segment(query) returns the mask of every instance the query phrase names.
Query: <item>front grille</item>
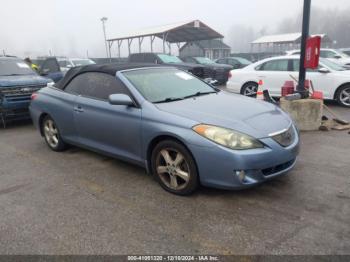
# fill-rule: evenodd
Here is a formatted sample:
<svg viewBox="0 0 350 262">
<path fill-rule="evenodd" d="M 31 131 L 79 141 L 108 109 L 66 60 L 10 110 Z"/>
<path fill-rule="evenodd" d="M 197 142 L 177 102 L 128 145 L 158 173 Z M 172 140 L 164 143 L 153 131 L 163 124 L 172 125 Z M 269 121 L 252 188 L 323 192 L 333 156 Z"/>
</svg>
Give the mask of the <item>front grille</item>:
<svg viewBox="0 0 350 262">
<path fill-rule="evenodd" d="M 279 165 L 271 167 L 261 170 L 264 176 L 269 176 L 282 171 L 286 169 L 287 169 L 292 166 L 295 161 L 295 159 L 292 160 Z"/>
<path fill-rule="evenodd" d="M 33 93 L 37 91 L 46 86 L 47 85 L 32 85 L 30 86 L 18 86 L 12 87 L 0 88 L 0 98 L 6 98 L 7 101 L 15 102 L 18 101 L 28 100 L 32 94 Z"/>
<path fill-rule="evenodd" d="M 289 146 L 290 145 L 294 142 L 296 136 L 295 131 L 293 125 L 291 125 L 287 130 L 281 133 L 275 135 L 271 135 L 269 136 L 282 146 L 285 147 Z"/>
</svg>

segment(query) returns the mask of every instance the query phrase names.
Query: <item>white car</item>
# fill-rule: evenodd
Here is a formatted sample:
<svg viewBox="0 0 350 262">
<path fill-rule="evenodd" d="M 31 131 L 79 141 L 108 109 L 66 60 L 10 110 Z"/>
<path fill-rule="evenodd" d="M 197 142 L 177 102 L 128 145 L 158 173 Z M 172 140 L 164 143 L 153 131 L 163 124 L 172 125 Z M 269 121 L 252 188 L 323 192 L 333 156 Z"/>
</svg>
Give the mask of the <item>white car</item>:
<svg viewBox="0 0 350 262">
<path fill-rule="evenodd" d="M 267 89 L 273 97 L 281 97 L 281 88 L 286 80 L 292 80 L 292 76 L 298 80 L 299 68 L 299 56 L 282 56 L 278 57 L 269 58 L 259 61 L 244 68 L 231 71 L 227 86 L 228 90 L 248 96 L 256 96 L 259 81 L 263 80 L 263 88 Z M 319 68 L 315 70 L 307 70 L 306 78 L 311 80 L 315 89 L 315 90 L 323 92 L 325 99 L 333 99 L 343 106 L 350 107 L 350 71 L 345 68 L 326 59 L 320 58 Z"/>
<path fill-rule="evenodd" d="M 64 72 L 69 70 L 69 69 L 74 67 L 87 65 L 91 64 L 95 64 L 95 62 L 90 59 L 86 58 L 73 58 L 61 57 L 57 57 L 58 62 L 62 71 Z"/>
<path fill-rule="evenodd" d="M 350 66 L 350 56 L 343 52 L 339 50 L 331 49 L 325 49 L 321 48 L 320 53 L 320 57 L 329 59 L 330 60 L 333 62 L 343 65 L 348 66 Z M 285 52 L 288 55 L 300 55 L 300 50 L 293 50 Z"/>
</svg>

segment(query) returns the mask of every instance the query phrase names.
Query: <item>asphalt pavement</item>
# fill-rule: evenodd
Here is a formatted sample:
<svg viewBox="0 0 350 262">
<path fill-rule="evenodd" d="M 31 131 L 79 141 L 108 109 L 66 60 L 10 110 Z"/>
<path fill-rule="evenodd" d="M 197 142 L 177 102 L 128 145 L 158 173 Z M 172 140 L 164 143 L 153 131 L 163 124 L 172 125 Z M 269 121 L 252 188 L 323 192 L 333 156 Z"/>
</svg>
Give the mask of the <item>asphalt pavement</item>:
<svg viewBox="0 0 350 262">
<path fill-rule="evenodd" d="M 301 153 L 295 169 L 287 175 L 252 189 L 241 191 L 227 191 L 203 188 L 190 197 L 180 197 L 167 193 L 143 169 L 114 159 L 74 147 L 63 153 L 51 152 L 31 123 L 15 123 L 4 129 L 0 129 L 0 254 L 250 254 L 350 254 L 350 136 L 347 131 L 307 132 L 301 135 Z M 350 120 L 350 109 L 329 105 L 344 118 Z"/>
</svg>

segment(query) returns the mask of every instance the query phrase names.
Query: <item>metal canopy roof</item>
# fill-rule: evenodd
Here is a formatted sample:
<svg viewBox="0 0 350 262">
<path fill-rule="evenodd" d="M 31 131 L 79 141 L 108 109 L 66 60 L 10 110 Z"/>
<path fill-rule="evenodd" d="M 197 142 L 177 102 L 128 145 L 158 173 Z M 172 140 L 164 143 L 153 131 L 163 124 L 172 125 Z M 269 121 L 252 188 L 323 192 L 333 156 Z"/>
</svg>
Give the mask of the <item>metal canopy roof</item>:
<svg viewBox="0 0 350 262">
<path fill-rule="evenodd" d="M 133 32 L 113 38 L 106 40 L 110 42 L 129 39 L 140 38 L 150 36 L 154 36 L 162 39 L 170 43 L 177 43 L 204 40 L 219 38 L 225 37 L 202 22 L 198 20 L 194 20 L 189 22 L 184 22 L 155 27 L 153 28 L 149 28 L 139 31 Z"/>
<path fill-rule="evenodd" d="M 251 43 L 252 44 L 258 44 L 281 43 L 300 43 L 302 33 L 290 33 L 290 34 L 286 34 L 272 35 L 264 36 L 259 38 Z M 321 36 L 322 40 L 326 42 L 331 42 L 331 39 L 325 34 L 316 34 L 319 36 Z M 316 35 L 312 35 L 315 36 L 317 36 Z"/>
</svg>

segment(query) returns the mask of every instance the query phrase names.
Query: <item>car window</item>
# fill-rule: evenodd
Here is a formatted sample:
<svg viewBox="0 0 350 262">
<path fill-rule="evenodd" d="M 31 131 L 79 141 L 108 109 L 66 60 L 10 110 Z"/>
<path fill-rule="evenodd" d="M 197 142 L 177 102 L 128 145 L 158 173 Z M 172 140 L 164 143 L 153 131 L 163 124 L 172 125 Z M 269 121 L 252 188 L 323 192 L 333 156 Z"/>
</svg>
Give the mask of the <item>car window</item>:
<svg viewBox="0 0 350 262">
<path fill-rule="evenodd" d="M 320 56 L 324 58 L 335 58 L 333 57 L 337 54 L 335 52 L 327 50 L 321 50 L 320 52 Z"/>
<path fill-rule="evenodd" d="M 98 99 L 104 100 L 108 100 L 109 95 L 114 94 L 128 94 L 127 90 L 123 83 L 119 80 L 117 80 L 114 76 L 103 73 L 95 72 L 87 72 L 89 73 L 84 73 L 77 76 L 68 84 L 64 90 L 67 92 Z"/>
<path fill-rule="evenodd" d="M 153 54 L 144 54 L 144 59 L 143 61 L 147 63 L 157 63 L 156 61 L 157 59 L 155 55 Z"/>
<path fill-rule="evenodd" d="M 0 76 L 19 75 L 31 75 L 36 74 L 30 67 L 30 66 L 26 64 L 23 60 L 17 59 L 0 59 Z M 0 99 L 1 101 L 1 97 Z"/>
<path fill-rule="evenodd" d="M 228 63 L 227 62 L 227 60 L 225 59 L 221 59 L 217 60 L 217 63 L 224 64 Z"/>
<path fill-rule="evenodd" d="M 292 62 L 292 71 L 296 72 L 300 72 L 299 71 L 300 60 L 298 59 L 293 59 Z M 310 68 L 306 69 L 307 72 L 318 72 L 318 69 L 308 69 Z"/>
<path fill-rule="evenodd" d="M 288 71 L 288 59 L 280 59 L 278 60 L 274 60 L 266 62 L 261 65 L 257 67 L 257 70 L 264 71 Z"/>
<path fill-rule="evenodd" d="M 143 69 L 123 72 L 123 74 L 148 101 L 153 102 L 159 102 L 168 99 L 181 99 L 187 96 L 198 93 L 217 92 L 212 87 L 188 73 L 177 69 L 161 68 L 156 68 L 152 69 Z"/>
<path fill-rule="evenodd" d="M 62 61 L 58 61 L 60 67 L 66 67 L 67 65 L 67 61 L 65 60 L 60 60 Z"/>
<path fill-rule="evenodd" d="M 51 59 L 50 58 L 43 62 L 41 69 L 41 71 L 46 73 L 59 72 L 60 70 L 59 64 L 55 58 Z"/>
</svg>

